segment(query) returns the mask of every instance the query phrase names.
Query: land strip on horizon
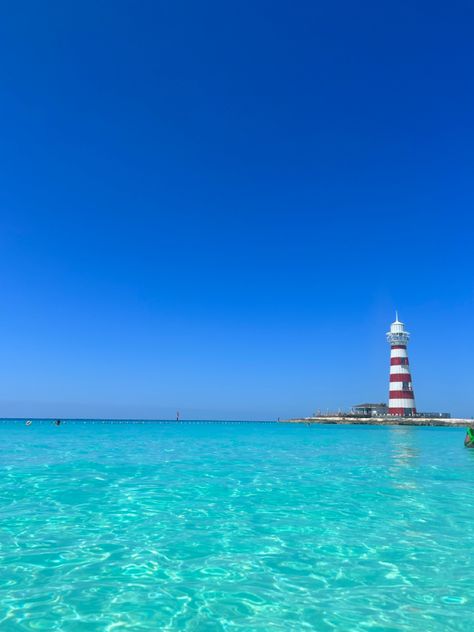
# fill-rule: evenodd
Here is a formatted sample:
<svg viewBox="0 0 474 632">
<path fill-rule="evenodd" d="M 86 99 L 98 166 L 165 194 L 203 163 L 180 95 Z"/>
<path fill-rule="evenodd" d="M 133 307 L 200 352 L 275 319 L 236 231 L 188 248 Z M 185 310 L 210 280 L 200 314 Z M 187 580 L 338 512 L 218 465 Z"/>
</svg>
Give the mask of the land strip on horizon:
<svg viewBox="0 0 474 632">
<path fill-rule="evenodd" d="M 470 425 L 474 425 L 474 420 L 465 418 L 436 418 L 422 417 L 418 418 L 408 417 L 372 417 L 362 418 L 343 416 L 339 417 L 329 416 L 317 416 L 319 417 L 296 418 L 280 420 L 280 423 L 295 423 L 320 424 L 349 425 L 375 425 L 390 426 L 394 425 L 401 426 L 428 426 L 451 427 L 465 427 Z"/>
</svg>

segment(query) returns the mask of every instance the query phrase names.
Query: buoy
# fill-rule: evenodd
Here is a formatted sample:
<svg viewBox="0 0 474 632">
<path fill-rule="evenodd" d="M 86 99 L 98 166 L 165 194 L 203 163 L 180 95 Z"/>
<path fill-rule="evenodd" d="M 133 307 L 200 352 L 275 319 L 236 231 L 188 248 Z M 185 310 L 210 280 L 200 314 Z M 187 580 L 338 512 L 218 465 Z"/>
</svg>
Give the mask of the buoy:
<svg viewBox="0 0 474 632">
<path fill-rule="evenodd" d="M 25 424 L 27 426 L 28 426 L 32 425 L 32 421 L 31 420 L 27 420 Z"/>
</svg>

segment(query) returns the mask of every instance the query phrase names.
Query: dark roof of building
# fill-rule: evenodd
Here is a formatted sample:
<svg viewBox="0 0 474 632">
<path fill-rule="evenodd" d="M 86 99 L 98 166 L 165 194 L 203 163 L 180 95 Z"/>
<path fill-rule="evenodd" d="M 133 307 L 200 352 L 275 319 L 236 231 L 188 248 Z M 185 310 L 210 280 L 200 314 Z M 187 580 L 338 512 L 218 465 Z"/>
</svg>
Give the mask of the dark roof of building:
<svg viewBox="0 0 474 632">
<path fill-rule="evenodd" d="M 359 404 L 352 407 L 355 408 L 364 408 L 377 407 L 381 407 L 381 406 L 385 407 L 387 406 L 386 403 L 361 403 L 363 404 Z"/>
</svg>

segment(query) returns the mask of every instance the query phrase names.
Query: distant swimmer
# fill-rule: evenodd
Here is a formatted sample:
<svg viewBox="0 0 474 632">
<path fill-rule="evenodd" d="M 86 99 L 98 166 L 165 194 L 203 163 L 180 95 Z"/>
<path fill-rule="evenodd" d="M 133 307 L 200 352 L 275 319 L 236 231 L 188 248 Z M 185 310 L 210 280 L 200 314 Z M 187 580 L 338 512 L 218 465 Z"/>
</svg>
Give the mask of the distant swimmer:
<svg viewBox="0 0 474 632">
<path fill-rule="evenodd" d="M 32 421 L 31 420 L 27 420 L 25 424 L 27 426 L 28 426 L 32 425 Z"/>
<path fill-rule="evenodd" d="M 54 425 L 56 426 L 60 426 L 61 422 L 60 418 L 59 420 L 58 418 L 56 421 L 55 419 Z"/>
<path fill-rule="evenodd" d="M 470 427 L 468 427 L 464 442 L 464 446 L 468 448 L 474 448 L 474 429 Z"/>
</svg>

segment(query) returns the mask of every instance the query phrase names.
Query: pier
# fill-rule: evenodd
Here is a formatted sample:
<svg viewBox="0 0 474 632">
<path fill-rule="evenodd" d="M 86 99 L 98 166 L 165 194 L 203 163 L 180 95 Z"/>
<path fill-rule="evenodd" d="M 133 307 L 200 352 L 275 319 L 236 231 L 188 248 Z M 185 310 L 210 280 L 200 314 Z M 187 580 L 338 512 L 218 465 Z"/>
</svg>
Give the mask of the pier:
<svg viewBox="0 0 474 632">
<path fill-rule="evenodd" d="M 216 425 L 255 424 L 276 424 L 277 420 L 255 420 L 251 421 L 247 420 L 185 420 L 181 419 L 177 420 L 163 420 L 109 419 L 75 419 L 61 418 L 62 424 L 110 424 L 136 424 L 149 425 L 153 424 L 170 425 L 193 425 L 212 424 Z M 15 423 L 25 423 L 26 418 L 1 418 L 0 424 Z M 30 417 L 29 420 L 35 423 L 44 424 L 50 424 L 54 422 L 54 419 L 42 419 Z"/>
</svg>

